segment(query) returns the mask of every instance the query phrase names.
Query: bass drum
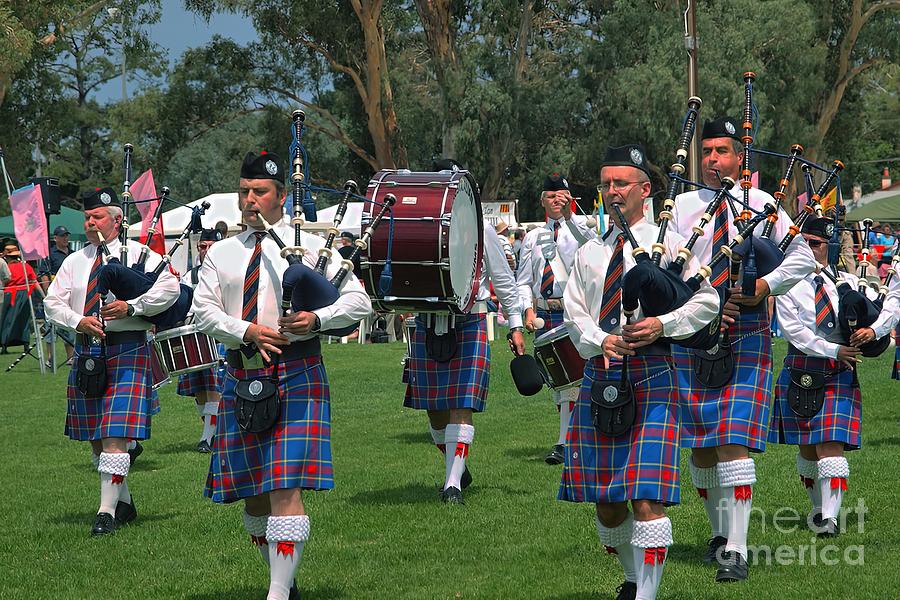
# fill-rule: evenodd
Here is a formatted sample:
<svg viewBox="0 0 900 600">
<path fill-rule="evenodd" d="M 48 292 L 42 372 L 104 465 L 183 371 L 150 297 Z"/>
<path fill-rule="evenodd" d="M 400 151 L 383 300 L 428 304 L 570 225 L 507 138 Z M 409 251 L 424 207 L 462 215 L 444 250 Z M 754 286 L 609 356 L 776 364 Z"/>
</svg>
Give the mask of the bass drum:
<svg viewBox="0 0 900 600">
<path fill-rule="evenodd" d="M 363 209 L 362 228 L 368 226 L 387 193 L 393 194 L 398 199 L 392 210 L 393 220 L 387 214 L 374 233 L 367 248 L 362 250 L 361 268 L 365 287 L 377 311 L 420 312 L 464 314 L 470 310 L 476 299 L 483 262 L 483 226 L 481 205 L 477 185 L 467 171 L 413 172 L 406 170 L 384 170 L 377 173 L 369 183 L 366 202 Z M 381 275 L 387 263 L 391 264 L 392 282 L 391 288 L 382 292 L 379 285 Z"/>
</svg>

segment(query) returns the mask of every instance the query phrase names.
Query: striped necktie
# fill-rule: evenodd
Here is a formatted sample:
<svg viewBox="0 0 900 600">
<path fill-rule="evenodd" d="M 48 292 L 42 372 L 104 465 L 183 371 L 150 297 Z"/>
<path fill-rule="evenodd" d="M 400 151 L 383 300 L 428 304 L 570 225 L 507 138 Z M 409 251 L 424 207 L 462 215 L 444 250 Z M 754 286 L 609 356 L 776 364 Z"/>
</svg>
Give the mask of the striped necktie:
<svg viewBox="0 0 900 600">
<path fill-rule="evenodd" d="M 624 235 L 619 234 L 616 239 L 616 243 L 608 267 L 604 283 L 600 314 L 598 320 L 600 328 L 607 333 L 612 333 L 618 324 L 621 314 L 622 281 L 623 269 L 623 248 L 625 240 Z"/>
<path fill-rule="evenodd" d="M 815 286 L 815 295 L 816 327 L 817 333 L 823 336 L 827 336 L 833 332 L 835 328 L 836 320 L 834 312 L 829 298 L 826 292 L 824 284 L 824 279 L 817 274 L 814 278 Z"/>
<path fill-rule="evenodd" d="M 545 258 L 545 263 L 541 280 L 541 294 L 543 298 L 547 299 L 552 296 L 555 282 L 555 278 L 552 270 L 551 261 Z M 554 242 L 557 243 L 560 225 L 560 221 L 556 221 L 554 224 Z"/>
<path fill-rule="evenodd" d="M 99 316 L 101 304 L 101 297 L 97 287 L 97 279 L 102 263 L 99 248 L 97 254 L 92 266 L 86 291 L 83 315 L 88 316 Z"/>
<path fill-rule="evenodd" d="M 257 309 L 260 264 L 261 262 L 261 242 L 267 232 L 253 232 L 256 239 L 255 245 L 245 275 L 243 291 L 243 299 L 242 320 L 257 324 L 258 307 Z"/>
<path fill-rule="evenodd" d="M 711 254 L 714 255 L 722 245 L 728 245 L 728 227 L 727 214 L 724 199 L 718 206 L 715 213 L 714 231 L 712 241 Z M 711 283 L 713 287 L 718 287 L 722 285 L 726 282 L 728 275 L 728 266 L 726 260 L 720 260 L 713 268 L 711 276 Z"/>
</svg>

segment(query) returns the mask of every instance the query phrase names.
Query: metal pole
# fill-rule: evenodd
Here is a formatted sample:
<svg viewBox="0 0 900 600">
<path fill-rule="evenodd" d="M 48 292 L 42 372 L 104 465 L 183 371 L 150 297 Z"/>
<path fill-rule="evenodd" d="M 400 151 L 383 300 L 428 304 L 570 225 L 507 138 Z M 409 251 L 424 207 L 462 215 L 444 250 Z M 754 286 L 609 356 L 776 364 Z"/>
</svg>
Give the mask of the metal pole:
<svg viewBox="0 0 900 600">
<path fill-rule="evenodd" d="M 687 7 L 684 13 L 684 42 L 688 55 L 688 95 L 699 97 L 698 82 L 698 54 L 699 42 L 696 25 L 696 5 L 694 0 L 687 0 Z M 696 133 L 689 149 L 688 166 L 689 178 L 693 181 L 701 181 L 700 168 L 701 145 L 700 141 L 701 136 Z"/>
<path fill-rule="evenodd" d="M 125 11 L 121 10 L 122 20 L 121 18 L 122 36 L 121 40 L 122 48 L 121 73 L 122 83 L 122 98 L 123 102 L 127 100 L 126 73 L 126 60 L 125 43 L 126 39 L 125 16 Z"/>
<path fill-rule="evenodd" d="M 29 279 L 27 273 L 27 268 L 28 264 L 22 256 L 23 275 L 25 280 L 25 290 L 26 296 L 29 306 L 33 329 L 35 337 L 35 344 L 37 349 L 40 366 L 40 370 L 42 375 L 46 373 L 46 369 L 44 361 L 43 345 L 39 328 L 36 321 L 34 307 L 31 296 L 29 293 L 30 288 Z M 36 282 L 37 289 L 41 285 Z"/>
<path fill-rule="evenodd" d="M 2 170 L 2 175 L 5 185 L 8 197 L 11 196 L 12 189 L 10 188 L 11 183 L 11 179 L 8 174 L 5 164 L 5 155 L 1 146 L 0 149 L 0 170 Z"/>
</svg>

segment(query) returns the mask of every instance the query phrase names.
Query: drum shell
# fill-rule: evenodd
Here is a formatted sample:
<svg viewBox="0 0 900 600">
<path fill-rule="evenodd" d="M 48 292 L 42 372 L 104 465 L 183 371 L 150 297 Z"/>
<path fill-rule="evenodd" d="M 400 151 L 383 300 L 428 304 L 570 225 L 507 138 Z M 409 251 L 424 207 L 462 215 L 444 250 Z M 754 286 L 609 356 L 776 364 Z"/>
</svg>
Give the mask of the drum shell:
<svg viewBox="0 0 900 600">
<path fill-rule="evenodd" d="M 152 380 L 151 389 L 156 390 L 172 381 L 167 370 L 159 358 L 155 344 L 154 344 L 150 353 L 150 359 Z"/>
<path fill-rule="evenodd" d="M 586 362 L 580 355 L 570 338 L 564 325 L 556 327 L 536 338 L 534 351 L 536 360 L 548 385 L 555 391 L 577 386 L 581 383 Z"/>
<path fill-rule="evenodd" d="M 380 296 L 378 285 L 388 251 L 390 224 L 387 216 L 373 234 L 367 249 L 362 251 L 363 284 L 378 311 L 465 313 L 470 310 L 476 299 L 483 261 L 482 213 L 475 183 L 466 172 L 416 172 L 391 170 L 378 172 L 369 183 L 368 197 L 380 203 L 388 192 L 396 196 L 397 201 L 392 210 L 394 218 L 393 243 L 391 247 L 392 287 L 387 299 Z M 445 219 L 452 214 L 460 182 L 465 177 L 475 197 L 474 207 L 478 227 L 475 265 L 464 265 L 475 275 L 470 288 L 457 296 L 453 287 L 450 259 L 450 232 L 454 222 Z M 363 212 L 363 228 L 367 227 L 378 207 L 366 201 Z"/>
<path fill-rule="evenodd" d="M 201 370 L 216 366 L 219 360 L 218 352 L 214 340 L 197 329 L 194 324 L 167 330 L 156 335 L 154 341 L 154 348 L 158 359 L 169 376 L 178 375 Z"/>
</svg>

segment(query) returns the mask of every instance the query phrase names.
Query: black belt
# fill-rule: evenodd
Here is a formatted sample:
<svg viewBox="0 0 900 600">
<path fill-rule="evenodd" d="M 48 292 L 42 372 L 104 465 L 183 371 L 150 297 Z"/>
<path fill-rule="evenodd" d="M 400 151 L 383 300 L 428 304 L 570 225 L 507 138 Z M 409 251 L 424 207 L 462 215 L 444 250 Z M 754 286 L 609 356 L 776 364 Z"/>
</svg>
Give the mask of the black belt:
<svg viewBox="0 0 900 600">
<path fill-rule="evenodd" d="M 294 342 L 286 346 L 279 347 L 282 352 L 279 356 L 279 362 L 282 364 L 287 361 L 297 360 L 319 356 L 321 355 L 321 344 L 319 338 L 317 337 L 307 340 Z M 227 350 L 226 355 L 226 360 L 229 367 L 236 369 L 243 369 L 246 360 L 249 363 L 252 359 L 254 364 L 258 364 L 255 359 L 258 351 L 254 346 L 249 357 L 241 349 Z M 273 356 L 271 352 L 269 356 Z"/>
<path fill-rule="evenodd" d="M 136 343 L 143 343 L 147 341 L 147 332 L 143 330 L 133 331 L 128 331 L 106 332 L 104 340 L 107 345 L 116 345 Z M 76 345 L 90 346 L 95 336 L 89 334 L 79 333 L 76 338 Z"/>
<path fill-rule="evenodd" d="M 768 303 L 765 299 L 755 306 L 739 305 L 739 309 L 741 314 L 754 314 L 768 311 Z"/>
<path fill-rule="evenodd" d="M 663 355 L 671 355 L 671 345 L 670 343 L 657 340 L 649 345 L 640 347 L 635 349 L 636 356 Z"/>
</svg>

